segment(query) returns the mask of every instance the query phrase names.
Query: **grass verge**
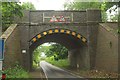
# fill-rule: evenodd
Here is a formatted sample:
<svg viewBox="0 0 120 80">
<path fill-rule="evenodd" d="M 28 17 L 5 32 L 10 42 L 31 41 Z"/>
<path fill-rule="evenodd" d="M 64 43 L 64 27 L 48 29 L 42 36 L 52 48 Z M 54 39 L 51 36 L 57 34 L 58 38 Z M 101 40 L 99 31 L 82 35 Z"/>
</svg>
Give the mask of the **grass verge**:
<svg viewBox="0 0 120 80">
<path fill-rule="evenodd" d="M 28 72 L 24 70 L 21 66 L 17 65 L 11 68 L 9 68 L 3 71 L 3 73 L 7 74 L 6 75 L 6 78 L 29 78 Z"/>
<path fill-rule="evenodd" d="M 46 60 L 44 61 L 51 63 L 51 64 L 61 68 L 68 68 L 69 67 L 69 63 L 68 59 L 62 59 L 57 61 L 55 60 L 51 60 L 50 58 L 46 58 Z"/>
<path fill-rule="evenodd" d="M 97 79 L 94 80 L 99 80 L 98 78 L 102 79 L 100 78 L 105 78 L 105 79 L 102 80 L 106 80 L 106 78 L 113 78 L 118 78 L 118 74 L 116 73 L 103 71 L 95 70 L 84 70 L 78 69 L 74 69 L 70 67 L 69 66 L 69 61 L 67 59 L 59 60 L 58 61 L 52 60 L 49 58 L 47 58 L 46 61 L 58 67 L 69 70 L 71 73 L 81 76 L 87 78 L 97 78 Z"/>
</svg>

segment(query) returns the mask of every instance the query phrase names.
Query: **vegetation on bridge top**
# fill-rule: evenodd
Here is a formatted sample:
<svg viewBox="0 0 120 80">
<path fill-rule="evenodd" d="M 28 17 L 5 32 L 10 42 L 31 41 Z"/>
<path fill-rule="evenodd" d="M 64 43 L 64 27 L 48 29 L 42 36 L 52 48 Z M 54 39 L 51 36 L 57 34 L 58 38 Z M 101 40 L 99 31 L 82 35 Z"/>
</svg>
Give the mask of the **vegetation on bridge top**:
<svg viewBox="0 0 120 80">
<path fill-rule="evenodd" d="M 102 20 L 103 22 L 112 21 L 113 22 L 114 21 L 118 21 L 118 2 L 109 2 L 106 0 L 102 1 L 104 2 L 99 2 L 96 0 L 95 0 L 91 2 L 84 2 L 81 0 L 77 1 L 79 0 L 74 0 L 74 2 L 69 3 L 65 3 L 64 6 L 65 9 L 68 10 L 78 10 L 93 9 L 100 9 L 102 13 Z M 114 10 L 115 14 L 112 14 Z M 114 6 L 114 8 L 110 8 L 113 7 Z M 109 16 L 111 17 L 108 17 Z"/>
<path fill-rule="evenodd" d="M 2 2 L 0 6 L 1 9 L 0 10 L 2 10 L 2 24 L 3 28 L 2 26 L 3 32 L 11 25 L 9 24 L 13 24 L 14 22 L 14 16 L 20 17 L 20 18 L 24 16 L 22 12 L 22 10 L 35 10 L 35 8 L 33 4 L 29 2 L 25 3 L 22 4 L 22 6 L 20 2 Z"/>
</svg>

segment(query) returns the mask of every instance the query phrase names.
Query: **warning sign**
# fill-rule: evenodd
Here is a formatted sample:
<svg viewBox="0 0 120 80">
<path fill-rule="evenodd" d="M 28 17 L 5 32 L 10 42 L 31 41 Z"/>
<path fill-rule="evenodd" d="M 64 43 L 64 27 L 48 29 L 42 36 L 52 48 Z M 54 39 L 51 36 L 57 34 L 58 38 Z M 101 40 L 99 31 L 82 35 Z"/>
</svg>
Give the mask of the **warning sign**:
<svg viewBox="0 0 120 80">
<path fill-rule="evenodd" d="M 59 22 L 65 22 L 66 21 L 64 17 L 65 16 L 60 16 Z"/>
<path fill-rule="evenodd" d="M 58 22 L 58 21 L 56 17 L 57 16 L 53 16 L 50 20 L 50 22 Z"/>
<path fill-rule="evenodd" d="M 65 22 L 67 20 L 63 17 L 65 16 L 56 16 L 58 17 L 54 16 L 50 19 L 50 22 Z"/>
</svg>

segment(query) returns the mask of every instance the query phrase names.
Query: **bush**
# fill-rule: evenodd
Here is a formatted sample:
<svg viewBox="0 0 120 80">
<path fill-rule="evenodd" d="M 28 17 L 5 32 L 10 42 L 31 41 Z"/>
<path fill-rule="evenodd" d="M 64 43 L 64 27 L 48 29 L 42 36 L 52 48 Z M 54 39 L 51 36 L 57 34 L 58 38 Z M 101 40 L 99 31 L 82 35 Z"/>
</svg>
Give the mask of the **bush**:
<svg viewBox="0 0 120 80">
<path fill-rule="evenodd" d="M 21 66 L 17 65 L 11 68 L 9 68 L 3 71 L 3 73 L 7 74 L 6 75 L 6 78 L 28 78 L 28 72 L 24 70 Z"/>
<path fill-rule="evenodd" d="M 56 66 L 63 68 L 68 68 L 70 64 L 69 63 L 68 59 L 61 59 L 57 61 L 58 60 L 53 60 L 50 58 L 46 58 L 46 61 Z"/>
</svg>

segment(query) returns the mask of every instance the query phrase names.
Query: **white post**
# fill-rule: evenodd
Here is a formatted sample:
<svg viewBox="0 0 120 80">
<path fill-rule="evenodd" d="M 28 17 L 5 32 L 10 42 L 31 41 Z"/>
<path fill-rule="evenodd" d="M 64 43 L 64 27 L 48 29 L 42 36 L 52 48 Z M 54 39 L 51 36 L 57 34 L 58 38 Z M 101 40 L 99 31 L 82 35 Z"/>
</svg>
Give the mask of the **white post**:
<svg viewBox="0 0 120 80">
<path fill-rule="evenodd" d="M 0 80 L 2 77 L 2 61 L 0 61 Z"/>
</svg>

